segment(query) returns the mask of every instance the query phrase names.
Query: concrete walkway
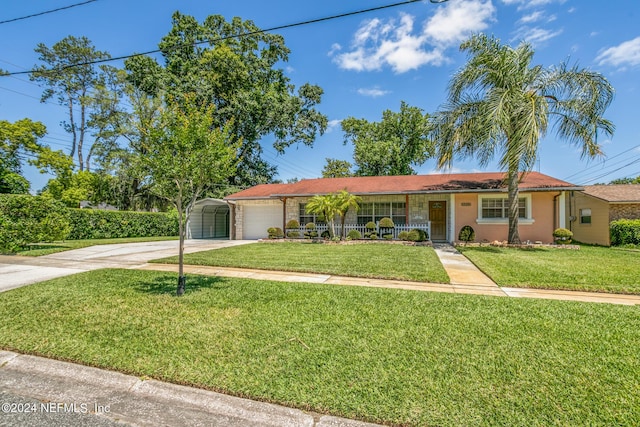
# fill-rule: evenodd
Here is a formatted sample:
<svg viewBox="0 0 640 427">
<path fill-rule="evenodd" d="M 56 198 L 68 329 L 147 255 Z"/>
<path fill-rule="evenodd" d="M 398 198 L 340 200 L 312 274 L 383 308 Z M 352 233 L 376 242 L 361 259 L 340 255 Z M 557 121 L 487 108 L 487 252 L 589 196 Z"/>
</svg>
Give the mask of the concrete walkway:
<svg viewBox="0 0 640 427">
<path fill-rule="evenodd" d="M 517 288 L 499 287 L 472 263 L 452 246 L 447 244 L 437 244 L 434 248 L 451 280 L 451 284 L 445 284 L 379 279 L 358 278 L 321 274 L 259 270 L 254 269 L 184 265 L 184 271 L 188 274 L 198 274 L 208 276 L 214 276 L 290 282 L 301 282 L 353 286 L 376 287 L 411 290 L 523 298 L 532 298 L 562 300 L 629 305 L 640 305 L 640 296 L 589 292 L 547 290 L 524 288 Z M 174 264 L 162 264 L 150 263 L 137 267 L 137 269 L 173 272 L 177 272 L 178 266 Z"/>
<path fill-rule="evenodd" d="M 86 271 L 104 268 L 136 268 L 145 264 L 150 260 L 177 255 L 179 242 L 175 240 L 163 241 L 117 244 L 99 245 L 57 253 L 45 256 L 37 257 L 0 255 L 0 292 L 42 281 Z M 186 240 L 185 245 L 185 253 L 189 253 L 251 243 L 255 241 L 207 240 Z"/>
</svg>

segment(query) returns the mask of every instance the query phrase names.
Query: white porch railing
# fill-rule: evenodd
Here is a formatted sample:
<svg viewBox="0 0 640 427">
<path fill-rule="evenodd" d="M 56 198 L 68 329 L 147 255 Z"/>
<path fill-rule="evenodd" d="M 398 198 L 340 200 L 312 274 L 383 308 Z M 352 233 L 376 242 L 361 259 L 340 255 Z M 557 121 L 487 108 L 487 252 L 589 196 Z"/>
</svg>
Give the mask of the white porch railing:
<svg viewBox="0 0 640 427">
<path fill-rule="evenodd" d="M 413 224 L 396 225 L 390 234 L 392 234 L 394 239 L 398 239 L 398 234 L 403 231 L 409 231 L 413 229 L 421 229 L 427 232 L 430 240 L 431 236 L 431 225 L 429 221 L 425 223 Z M 352 230 L 356 230 L 360 232 L 363 237 L 367 231 L 365 225 L 357 224 L 345 224 L 345 237 Z M 324 224 L 316 224 L 316 231 L 319 237 L 324 231 L 328 230 L 328 225 Z M 335 230 L 336 236 L 341 236 L 341 223 L 335 223 Z M 307 230 L 302 226 L 299 230 L 300 237 L 304 237 L 304 234 Z M 290 229 L 286 231 L 296 231 Z M 375 230 L 379 233 L 379 228 Z"/>
</svg>

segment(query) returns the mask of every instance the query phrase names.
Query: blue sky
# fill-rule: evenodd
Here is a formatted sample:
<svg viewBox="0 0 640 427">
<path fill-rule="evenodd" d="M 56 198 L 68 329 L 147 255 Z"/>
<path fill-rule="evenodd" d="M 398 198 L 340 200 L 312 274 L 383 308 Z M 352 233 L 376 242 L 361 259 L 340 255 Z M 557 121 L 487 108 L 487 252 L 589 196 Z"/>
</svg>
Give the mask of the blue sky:
<svg viewBox="0 0 640 427">
<path fill-rule="evenodd" d="M 615 3 L 590 0 L 450 0 L 442 4 L 419 2 L 381 11 L 280 31 L 291 51 L 289 62 L 281 65 L 296 86 L 308 82 L 321 86 L 325 93 L 319 108 L 331 121 L 327 132 L 316 140 L 314 147 L 292 147 L 282 156 L 276 155 L 268 140 L 264 141 L 266 160 L 278 166 L 280 179 L 319 177 L 327 157 L 351 160 L 353 147 L 344 146 L 340 120 L 350 116 L 377 121 L 385 109 L 398 111 L 402 100 L 427 112 L 434 112 L 445 99 L 449 77 L 466 62 L 458 49 L 460 42 L 476 31 L 492 34 L 514 46 L 524 39 L 532 44 L 537 52 L 533 62 L 547 66 L 565 61 L 603 73 L 616 88 L 616 96 L 606 115 L 617 126 L 613 138 L 601 141 L 607 157 L 589 161 L 580 159 L 580 149 L 555 138 L 551 132 L 541 143 L 540 158 L 536 170 L 578 184 L 592 184 L 622 177 L 640 175 L 640 25 L 640 1 L 624 0 Z M 41 42 L 50 46 L 68 35 L 88 37 L 97 48 L 116 56 L 155 49 L 162 36 L 169 32 L 171 14 L 177 9 L 202 21 L 207 15 L 220 14 L 229 19 L 235 16 L 254 21 L 261 29 L 389 4 L 392 0 L 303 2 L 290 0 L 254 1 L 99 0 L 89 4 L 50 14 L 0 25 L 0 68 L 10 71 L 25 71 L 37 64 L 36 45 Z M 13 121 L 26 117 L 43 122 L 50 133 L 42 140 L 53 148 L 68 150 L 71 141 L 59 123 L 67 118 L 65 109 L 52 101 L 44 105 L 38 102 L 43 89 L 24 76 L 0 77 L 0 119 Z M 0 21 L 74 4 L 80 0 L 5 2 L 0 13 Z M 454 162 L 451 172 L 498 171 L 495 163 L 482 170 L 473 160 Z M 41 188 L 49 177 L 25 167 L 25 173 L 34 190 Z M 436 173 L 435 160 L 430 160 L 418 169 L 419 173 Z"/>
</svg>

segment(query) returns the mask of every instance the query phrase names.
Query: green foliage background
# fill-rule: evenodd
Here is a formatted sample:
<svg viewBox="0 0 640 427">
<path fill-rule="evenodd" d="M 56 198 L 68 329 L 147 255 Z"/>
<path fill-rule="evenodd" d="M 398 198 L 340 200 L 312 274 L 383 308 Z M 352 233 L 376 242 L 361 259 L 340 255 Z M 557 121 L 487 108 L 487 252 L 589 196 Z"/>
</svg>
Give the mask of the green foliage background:
<svg viewBox="0 0 640 427">
<path fill-rule="evenodd" d="M 53 200 L 37 196 L 0 194 L 0 252 L 14 252 L 25 247 L 31 243 L 52 241 L 64 239 L 68 235 L 70 228 L 68 212 L 62 204 Z"/>
<path fill-rule="evenodd" d="M 124 211 L 111 211 L 84 209 L 68 209 L 71 225 L 71 230 L 68 236 L 69 240 L 90 239 L 166 236 L 178 236 L 178 223 L 177 216 L 173 213 L 128 212 Z"/>
<path fill-rule="evenodd" d="M 611 243 L 613 246 L 628 245 L 626 244 L 640 245 L 640 219 L 634 220 L 623 219 L 611 222 L 610 227 L 611 239 Z"/>
</svg>

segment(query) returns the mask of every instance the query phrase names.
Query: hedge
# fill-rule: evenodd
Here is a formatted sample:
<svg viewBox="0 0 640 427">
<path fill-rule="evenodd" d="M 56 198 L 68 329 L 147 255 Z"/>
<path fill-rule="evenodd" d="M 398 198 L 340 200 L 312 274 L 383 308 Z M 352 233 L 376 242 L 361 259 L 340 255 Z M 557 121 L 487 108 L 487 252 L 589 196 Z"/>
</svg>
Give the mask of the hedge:
<svg viewBox="0 0 640 427">
<path fill-rule="evenodd" d="M 68 234 L 70 227 L 67 209 L 59 202 L 38 196 L 0 194 L 0 252 L 15 252 L 26 247 L 32 243 L 45 242 L 64 239 Z"/>
<path fill-rule="evenodd" d="M 178 236 L 178 221 L 176 215 L 165 213 L 133 212 L 125 211 L 112 211 L 85 209 L 69 209 L 69 214 L 71 225 L 71 231 L 68 236 L 68 240 L 140 237 L 171 236 Z"/>
<path fill-rule="evenodd" d="M 611 245 L 616 246 L 625 245 L 627 244 L 640 245 L 640 219 L 633 220 L 625 219 L 613 221 L 610 224 Z"/>
</svg>

